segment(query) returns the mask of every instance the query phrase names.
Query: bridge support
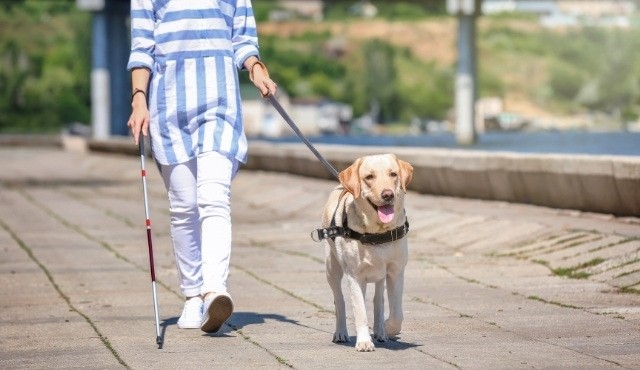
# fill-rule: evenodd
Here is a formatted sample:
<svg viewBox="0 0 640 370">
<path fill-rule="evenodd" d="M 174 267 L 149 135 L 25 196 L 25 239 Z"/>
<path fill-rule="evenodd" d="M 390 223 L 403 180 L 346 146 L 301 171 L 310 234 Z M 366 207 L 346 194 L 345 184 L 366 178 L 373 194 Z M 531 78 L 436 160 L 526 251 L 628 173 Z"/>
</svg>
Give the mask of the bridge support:
<svg viewBox="0 0 640 370">
<path fill-rule="evenodd" d="M 75 0 L 78 8 L 92 12 L 92 70 L 91 74 L 92 128 L 93 139 L 103 139 L 115 135 L 128 135 L 128 130 L 126 124 L 130 110 L 130 77 L 126 69 L 128 59 L 130 42 L 128 21 L 129 15 L 129 0 Z"/>
<path fill-rule="evenodd" d="M 481 10 L 481 0 L 447 0 L 448 11 L 458 17 L 458 39 L 457 43 L 458 57 L 457 71 L 455 82 L 455 115 L 456 119 L 455 132 L 458 144 L 465 145 L 475 144 L 477 137 L 475 127 L 475 103 L 477 94 L 476 39 L 476 19 Z"/>
</svg>

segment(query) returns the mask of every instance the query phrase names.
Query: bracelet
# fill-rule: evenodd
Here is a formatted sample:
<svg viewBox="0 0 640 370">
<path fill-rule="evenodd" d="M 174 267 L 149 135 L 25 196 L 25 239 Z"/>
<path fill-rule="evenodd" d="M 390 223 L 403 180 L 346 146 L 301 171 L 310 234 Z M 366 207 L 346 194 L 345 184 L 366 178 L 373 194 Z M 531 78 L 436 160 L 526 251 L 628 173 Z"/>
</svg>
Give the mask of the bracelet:
<svg viewBox="0 0 640 370">
<path fill-rule="evenodd" d="M 145 101 L 147 98 L 147 96 L 145 91 L 137 88 L 135 88 L 132 94 L 131 99 L 131 101 L 132 103 L 135 96 L 138 93 L 142 93 L 145 97 Z"/>
<path fill-rule="evenodd" d="M 259 60 L 258 60 L 252 64 L 249 68 L 249 77 L 252 82 L 253 82 L 254 78 L 253 77 L 253 70 L 256 65 L 259 65 L 263 70 L 267 77 L 268 79 L 269 75 L 269 74 L 265 64 Z"/>
</svg>

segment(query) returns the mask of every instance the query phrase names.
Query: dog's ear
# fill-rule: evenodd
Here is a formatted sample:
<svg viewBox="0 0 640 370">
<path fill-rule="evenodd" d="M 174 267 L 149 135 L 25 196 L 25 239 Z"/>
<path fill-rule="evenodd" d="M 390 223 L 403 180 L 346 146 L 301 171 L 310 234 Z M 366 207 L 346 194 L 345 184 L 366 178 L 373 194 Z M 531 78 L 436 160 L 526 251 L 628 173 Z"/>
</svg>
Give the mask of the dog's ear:
<svg viewBox="0 0 640 370">
<path fill-rule="evenodd" d="M 413 166 L 407 162 L 402 160 L 397 159 L 398 164 L 400 169 L 400 173 L 401 187 L 404 192 L 406 192 L 407 187 L 410 182 L 412 178 L 413 172 Z"/>
<path fill-rule="evenodd" d="M 360 197 L 360 193 L 361 187 L 360 188 L 359 167 L 363 159 L 359 158 L 350 166 L 344 170 L 339 173 L 339 180 L 342 186 L 350 193 L 356 198 Z"/>
</svg>

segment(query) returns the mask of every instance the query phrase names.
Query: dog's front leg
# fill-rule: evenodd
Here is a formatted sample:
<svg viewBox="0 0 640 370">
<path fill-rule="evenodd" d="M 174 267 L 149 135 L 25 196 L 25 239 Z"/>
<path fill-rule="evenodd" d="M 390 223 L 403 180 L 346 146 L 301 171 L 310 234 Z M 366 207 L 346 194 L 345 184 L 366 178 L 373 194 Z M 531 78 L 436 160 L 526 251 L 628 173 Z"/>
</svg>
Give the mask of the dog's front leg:
<svg viewBox="0 0 640 370">
<path fill-rule="evenodd" d="M 396 274 L 390 275 L 387 276 L 387 288 L 389 304 L 389 317 L 385 323 L 385 327 L 386 333 L 390 338 L 394 337 L 400 333 L 403 319 L 402 300 L 403 293 L 404 271 L 401 271 Z"/>
<path fill-rule="evenodd" d="M 333 342 L 349 342 L 349 338 L 346 321 L 345 303 L 342 290 L 341 283 L 344 274 L 342 268 L 334 254 L 328 249 L 326 259 L 326 276 L 333 293 L 336 319 L 336 326 L 333 338 Z"/>
<path fill-rule="evenodd" d="M 367 320 L 365 303 L 366 285 L 365 280 L 359 281 L 353 276 L 348 275 L 347 278 L 349 284 L 351 295 L 351 302 L 354 313 L 354 317 L 356 326 L 356 333 L 357 337 L 356 342 L 356 351 L 374 351 L 375 347 L 371 339 L 369 332 L 368 322 Z"/>
<path fill-rule="evenodd" d="M 374 305 L 374 327 L 373 325 L 374 338 L 378 341 L 383 342 L 388 339 L 385 329 L 384 322 L 384 296 L 385 280 L 383 279 L 375 282 L 375 293 L 373 301 Z"/>
</svg>

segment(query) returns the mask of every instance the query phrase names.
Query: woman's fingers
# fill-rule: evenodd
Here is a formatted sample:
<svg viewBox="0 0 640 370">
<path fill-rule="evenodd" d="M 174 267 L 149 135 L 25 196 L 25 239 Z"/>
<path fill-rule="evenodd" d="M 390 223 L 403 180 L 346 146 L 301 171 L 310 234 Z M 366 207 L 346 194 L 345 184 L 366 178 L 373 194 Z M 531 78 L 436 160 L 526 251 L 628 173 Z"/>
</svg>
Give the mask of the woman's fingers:
<svg viewBox="0 0 640 370">
<path fill-rule="evenodd" d="M 136 145 L 137 145 L 139 141 L 140 136 L 141 132 L 143 136 L 148 136 L 149 120 L 148 115 L 144 114 L 138 116 L 134 112 L 127 123 L 127 125 L 130 129 L 132 136 Z"/>
<path fill-rule="evenodd" d="M 267 78 L 263 79 L 265 80 L 260 80 L 260 82 L 257 86 L 261 93 L 263 97 L 265 97 L 270 94 L 270 93 L 275 95 L 275 94 L 277 90 L 277 85 L 271 79 Z"/>
</svg>

